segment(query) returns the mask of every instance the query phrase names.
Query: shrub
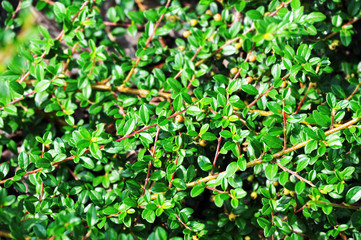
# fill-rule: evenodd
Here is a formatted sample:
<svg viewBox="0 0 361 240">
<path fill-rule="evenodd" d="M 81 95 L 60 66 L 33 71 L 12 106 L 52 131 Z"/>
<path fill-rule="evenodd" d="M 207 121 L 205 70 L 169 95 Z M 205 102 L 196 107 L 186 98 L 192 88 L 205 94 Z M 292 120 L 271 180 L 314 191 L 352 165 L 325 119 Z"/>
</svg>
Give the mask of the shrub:
<svg viewBox="0 0 361 240">
<path fill-rule="evenodd" d="M 0 237 L 27 239 L 228 239 L 357 239 L 361 238 L 360 136 L 361 105 L 360 84 L 360 1 L 299 1 L 270 1 L 202 0 L 196 3 L 189 1 L 117 1 L 44 0 L 40 1 L 22 0 L 18 2 L 2 1 L 2 18 L 4 27 L 0 34 L 0 122 L 1 132 L 0 195 Z M 139 38 L 134 45 L 131 36 Z"/>
</svg>

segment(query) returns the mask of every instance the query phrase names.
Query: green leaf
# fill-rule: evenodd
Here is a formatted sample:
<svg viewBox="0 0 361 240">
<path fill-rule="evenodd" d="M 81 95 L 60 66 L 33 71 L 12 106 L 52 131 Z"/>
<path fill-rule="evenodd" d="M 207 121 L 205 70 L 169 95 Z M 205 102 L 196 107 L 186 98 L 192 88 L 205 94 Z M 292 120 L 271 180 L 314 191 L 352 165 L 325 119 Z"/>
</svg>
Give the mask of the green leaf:
<svg viewBox="0 0 361 240">
<path fill-rule="evenodd" d="M 209 159 L 205 156 L 198 156 L 197 161 L 199 166 L 202 170 L 207 172 L 211 170 L 212 169 L 212 165 Z"/>
<path fill-rule="evenodd" d="M 326 17 L 323 13 L 319 12 L 313 12 L 309 14 L 308 13 L 306 20 L 307 21 L 311 23 L 311 24 L 316 22 L 320 22 L 326 19 Z"/>
<path fill-rule="evenodd" d="M 88 157 L 82 156 L 79 158 L 82 160 L 82 164 L 85 168 L 92 169 L 96 166 L 95 165 L 92 159 Z"/>
<path fill-rule="evenodd" d="M 135 12 L 137 11 L 129 11 L 127 14 L 129 18 L 135 22 L 137 24 L 143 24 L 144 22 L 144 17 L 142 12 L 141 11 Z"/>
<path fill-rule="evenodd" d="M 155 231 L 155 236 L 154 240 L 166 240 L 168 239 L 167 232 L 165 229 L 159 226 L 158 226 Z"/>
<path fill-rule="evenodd" d="M 331 125 L 331 121 L 330 117 L 323 114 L 316 110 L 314 110 L 312 115 L 317 124 L 321 126 L 322 127 L 329 127 L 330 123 Z"/>
<path fill-rule="evenodd" d="M 292 0 L 291 5 L 292 9 L 296 9 L 300 8 L 301 5 L 300 0 Z"/>
<path fill-rule="evenodd" d="M 170 86 L 175 92 L 179 92 L 182 88 L 182 87 L 181 83 L 176 80 L 177 79 L 172 78 L 168 78 L 167 81 L 167 82 Z"/>
<path fill-rule="evenodd" d="M 146 10 L 144 13 L 144 15 L 149 21 L 153 21 L 154 22 L 158 20 L 158 15 L 156 10 L 154 9 L 148 9 L 150 10 Z"/>
<path fill-rule="evenodd" d="M 312 140 L 308 142 L 305 147 L 305 153 L 308 154 L 312 152 L 313 150 L 317 149 L 318 144 L 316 140 Z"/>
<path fill-rule="evenodd" d="M 4 9 L 5 10 L 8 12 L 12 12 L 14 11 L 13 7 L 9 1 L 4 1 L 6 0 L 2 1 L 2 6 Z"/>
<path fill-rule="evenodd" d="M 222 49 L 222 54 L 226 56 L 232 55 L 236 53 L 237 51 L 237 50 L 234 46 L 230 45 L 227 46 Z"/>
<path fill-rule="evenodd" d="M 97 143 L 93 142 L 91 142 L 90 145 L 90 151 L 92 156 L 97 159 L 101 159 L 102 157 L 102 153 L 100 149 L 99 150 L 99 145 Z"/>
<path fill-rule="evenodd" d="M 195 197 L 203 193 L 203 192 L 205 188 L 205 183 L 201 183 L 201 184 L 196 185 L 192 188 L 191 192 L 190 196 L 191 194 L 191 197 Z"/>
<path fill-rule="evenodd" d="M 328 93 L 326 97 L 326 100 L 328 104 L 330 107 L 331 108 L 335 108 L 336 104 L 336 96 L 335 98 L 334 94 L 330 93 Z"/>
<path fill-rule="evenodd" d="M 187 113 L 194 116 L 198 115 L 202 113 L 202 110 L 195 106 L 192 106 L 188 108 L 186 112 Z"/>
<path fill-rule="evenodd" d="M 297 194 L 300 194 L 304 191 L 305 187 L 305 183 L 304 181 L 300 181 L 296 183 L 295 190 Z"/>
<path fill-rule="evenodd" d="M 66 14 L 66 10 L 65 5 L 60 2 L 55 2 L 54 6 L 53 4 L 54 13 L 57 19 L 62 20 L 63 20 Z"/>
<path fill-rule="evenodd" d="M 149 112 L 149 111 L 145 104 L 144 104 L 140 107 L 139 114 L 141 119 L 145 126 L 149 121 L 149 117 L 150 119 Z"/>
<path fill-rule="evenodd" d="M 237 170 L 238 168 L 237 162 L 233 162 L 229 164 L 226 169 L 226 177 L 232 176 Z"/>
<path fill-rule="evenodd" d="M 274 79 L 280 78 L 281 72 L 281 68 L 279 64 L 276 64 L 272 66 L 272 68 L 271 72 Z"/>
<path fill-rule="evenodd" d="M 353 204 L 357 202 L 361 199 L 361 186 L 355 186 L 348 190 L 347 194 L 346 195 L 346 202 L 349 204 Z"/>
<path fill-rule="evenodd" d="M 110 21 L 114 22 L 118 22 L 120 20 L 119 16 L 117 16 L 116 8 L 114 7 L 110 7 L 107 12 L 108 17 Z"/>
<path fill-rule="evenodd" d="M 223 138 L 228 139 L 226 138 L 231 138 L 232 137 L 232 133 L 231 132 L 227 130 L 224 130 L 220 132 L 220 134 Z"/>
<path fill-rule="evenodd" d="M 272 148 L 282 148 L 283 146 L 283 141 L 280 139 L 276 137 L 272 136 L 268 134 L 267 134 L 263 136 L 262 139 L 266 144 L 268 146 Z"/>
<path fill-rule="evenodd" d="M 10 88 L 15 92 L 21 95 L 24 93 L 24 90 L 22 86 L 16 81 L 12 81 L 11 83 L 10 81 Z"/>
<path fill-rule="evenodd" d="M 126 136 L 133 132 L 136 127 L 136 121 L 133 119 L 129 119 L 124 126 L 124 136 Z"/>
<path fill-rule="evenodd" d="M 342 99 L 346 98 L 346 95 L 344 91 L 340 85 L 337 85 L 333 84 L 332 86 L 331 84 L 331 89 L 334 95 L 338 98 Z"/>
<path fill-rule="evenodd" d="M 247 167 L 247 160 L 243 157 L 239 157 L 237 161 L 237 164 L 239 168 L 241 171 L 245 171 Z"/>
<path fill-rule="evenodd" d="M 150 223 L 153 223 L 155 219 L 156 216 L 154 211 L 146 208 L 146 209 L 143 210 L 142 214 L 142 218 L 146 220 Z"/>
<path fill-rule="evenodd" d="M 263 16 L 259 11 L 255 10 L 250 10 L 246 12 L 246 16 L 252 19 L 252 20 L 256 20 L 264 18 L 263 17 Z"/>
<path fill-rule="evenodd" d="M 35 161 L 37 162 L 35 164 L 37 168 L 47 168 L 51 167 L 51 163 L 48 159 L 42 158 L 39 159 Z"/>
<path fill-rule="evenodd" d="M 41 80 L 43 81 L 38 82 L 35 88 L 35 92 L 39 92 L 38 93 L 45 91 L 50 85 L 50 81 L 46 80 Z"/>
<path fill-rule="evenodd" d="M 24 170 L 26 170 L 27 166 L 28 168 L 29 162 L 29 157 L 25 152 L 21 152 L 18 157 L 18 159 L 19 167 Z"/>
<path fill-rule="evenodd" d="M 278 171 L 278 166 L 275 164 L 268 164 L 265 169 L 265 174 L 268 179 L 271 180 L 275 177 Z"/>
<path fill-rule="evenodd" d="M 284 50 L 285 56 L 285 57 L 289 59 L 293 59 L 295 55 L 295 51 L 294 50 L 290 45 L 286 45 Z"/>
<path fill-rule="evenodd" d="M 248 84 L 246 85 L 242 85 L 242 90 L 247 93 L 251 95 L 256 95 L 258 94 L 258 90 L 253 86 Z"/>
<path fill-rule="evenodd" d="M 86 220 L 89 227 L 90 227 L 94 226 L 97 222 L 98 221 L 97 216 L 96 210 L 94 206 L 95 205 L 91 205 L 86 212 Z"/>
<path fill-rule="evenodd" d="M 214 134 L 210 132 L 207 132 L 205 133 L 200 137 L 204 140 L 209 141 L 213 141 L 217 139 L 217 138 Z"/>
<path fill-rule="evenodd" d="M 111 206 L 106 207 L 108 208 L 103 209 L 103 214 L 107 215 L 111 215 L 117 213 L 118 211 L 117 209 Z"/>
<path fill-rule="evenodd" d="M 350 45 L 352 38 L 351 36 L 351 32 L 347 29 L 342 29 L 340 32 L 340 36 L 341 42 L 345 47 L 346 45 L 346 47 Z"/>
</svg>

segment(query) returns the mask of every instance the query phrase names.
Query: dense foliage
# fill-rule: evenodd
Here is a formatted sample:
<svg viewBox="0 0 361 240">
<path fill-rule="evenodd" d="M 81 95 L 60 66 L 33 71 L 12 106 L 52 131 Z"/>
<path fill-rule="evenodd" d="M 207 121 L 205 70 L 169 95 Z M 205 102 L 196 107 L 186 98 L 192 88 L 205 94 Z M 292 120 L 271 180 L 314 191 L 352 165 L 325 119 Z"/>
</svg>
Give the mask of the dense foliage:
<svg viewBox="0 0 361 240">
<path fill-rule="evenodd" d="M 361 138 L 360 49 L 361 33 L 359 24 L 361 0 L 278 1 L 202 0 L 198 2 L 174 0 L 144 1 L 135 0 L 93 1 L 72 0 L 2 1 L 0 44 L 0 202 L 0 237 L 20 239 L 262 239 L 361 239 L 361 189 L 360 176 Z"/>
</svg>

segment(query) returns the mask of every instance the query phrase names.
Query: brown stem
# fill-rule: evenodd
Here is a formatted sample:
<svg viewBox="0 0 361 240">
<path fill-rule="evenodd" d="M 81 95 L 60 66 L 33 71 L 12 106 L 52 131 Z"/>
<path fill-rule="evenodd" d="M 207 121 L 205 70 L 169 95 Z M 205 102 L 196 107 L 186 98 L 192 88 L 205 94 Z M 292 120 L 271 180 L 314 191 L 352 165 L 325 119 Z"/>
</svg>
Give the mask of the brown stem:
<svg viewBox="0 0 361 240">
<path fill-rule="evenodd" d="M 158 123 L 156 123 L 149 126 L 145 127 L 130 134 L 116 140 L 114 141 L 119 142 L 125 139 L 132 137 L 137 133 L 143 132 L 144 131 L 150 128 L 154 127 L 158 125 Z M 75 158 L 75 156 L 71 156 L 63 160 L 56 162 L 52 162 L 51 164 L 52 166 L 56 166 L 64 162 L 70 161 L 71 160 Z M 166 118 L 169 119 L 173 118 L 176 116 L 185 112 L 188 108 L 189 107 L 193 105 L 191 105 L 181 111 L 173 114 Z M 39 168 L 32 171 L 26 172 L 23 176 L 23 177 L 29 175 L 39 172 L 43 170 L 43 168 Z M 4 184 L 5 182 L 9 180 L 13 180 L 13 177 L 11 177 L 0 181 L 0 185 Z M 89 153 L 90 151 L 88 148 L 83 154 Z M 99 147 L 99 149 L 103 149 L 106 145 L 103 145 Z"/>
<path fill-rule="evenodd" d="M 210 175 L 204 178 L 199 179 L 190 183 L 186 184 L 187 188 L 193 187 L 202 183 L 205 183 L 212 180 L 217 178 L 220 174 L 223 174 L 227 172 L 225 171 L 212 175 Z M 275 154 L 273 154 L 273 159 L 278 158 L 288 153 L 296 150 L 300 148 L 305 146 L 312 138 L 301 143 L 295 145 L 285 150 L 279 152 Z M 359 117 L 339 126 L 339 127 L 329 130 L 325 133 L 326 136 L 339 131 L 348 127 L 356 123 L 361 120 L 361 117 Z M 263 163 L 262 156 L 263 158 L 264 152 L 259 158 L 247 163 L 247 168 Z M 151 199 L 156 199 L 157 195 L 163 193 L 159 193 L 151 195 Z M 177 189 L 177 191 L 181 191 L 183 189 Z"/>
<path fill-rule="evenodd" d="M 147 174 L 145 182 L 143 189 L 142 196 L 145 194 L 146 188 L 147 185 L 150 177 L 151 165 L 152 167 L 153 160 L 152 160 L 149 162 Z M 158 139 L 160 127 L 158 127 L 157 130 L 154 143 L 152 155 L 153 159 L 154 159 L 156 148 L 156 143 Z"/>
<path fill-rule="evenodd" d="M 103 21 L 103 23 L 107 26 L 117 26 L 128 27 L 132 25 L 133 24 L 125 23 L 118 23 L 106 21 Z M 138 28 L 143 27 L 145 26 L 142 25 L 137 25 Z"/>
<path fill-rule="evenodd" d="M 308 142 L 312 140 L 313 139 L 309 139 L 309 140 L 304 141 L 293 146 L 289 148 L 274 154 L 273 155 L 273 159 L 278 158 L 290 152 L 294 151 L 303 147 L 307 145 Z M 326 137 L 327 136 L 331 134 L 339 131 L 345 129 L 361 120 L 361 117 L 348 121 L 347 123 L 339 125 L 338 127 L 331 129 L 325 132 Z"/>
<path fill-rule="evenodd" d="M 332 120 L 330 129 L 333 129 L 334 125 L 334 122 L 335 118 L 334 120 L 336 111 L 335 109 L 332 109 L 331 116 L 331 120 Z"/>
<path fill-rule="evenodd" d="M 223 45 L 220 47 L 209 56 L 211 57 L 215 55 L 220 52 L 223 48 L 231 44 L 236 41 L 237 41 L 242 37 L 236 37 L 236 38 L 229 40 Z M 196 67 L 204 63 L 208 58 L 204 58 L 206 59 L 202 59 L 197 62 L 196 63 L 195 65 Z M 243 36 L 250 32 L 254 30 L 255 28 L 253 25 L 251 28 L 242 34 Z"/>
<path fill-rule="evenodd" d="M 172 177 L 169 184 L 169 188 L 171 188 L 172 187 L 172 183 L 175 175 L 175 172 L 173 172 Z M 177 150 L 176 154 L 177 152 L 176 158 L 175 165 L 177 165 L 179 157 L 179 153 Z"/>
<path fill-rule="evenodd" d="M 143 48 L 147 48 L 150 43 L 151 42 L 154 35 L 157 29 L 165 14 L 166 13 L 163 13 L 157 22 L 153 30 L 153 31 L 148 38 L 145 44 L 145 47 Z M 136 60 L 136 61 L 132 68 L 128 74 L 126 78 L 123 82 L 123 84 L 129 81 L 135 70 L 135 69 L 140 61 L 141 59 L 141 57 L 138 57 Z M 166 3 L 165 9 L 169 9 L 168 8 L 170 4 L 171 0 L 168 0 L 167 5 Z"/>
<path fill-rule="evenodd" d="M 285 7 L 293 1 L 291 0 L 287 1 L 289 2 L 282 3 L 279 7 L 278 6 L 276 10 L 269 14 L 271 15 L 268 16 L 272 17 L 277 14 L 279 10 Z"/>
<path fill-rule="evenodd" d="M 91 233 L 91 229 L 85 234 L 87 235 L 83 236 L 82 240 L 84 240 L 90 237 Z"/>
<path fill-rule="evenodd" d="M 177 218 L 183 226 L 191 231 L 194 231 L 182 221 L 178 215 L 176 215 Z"/>
<path fill-rule="evenodd" d="M 145 96 L 149 94 L 149 91 L 144 89 L 135 89 L 129 88 L 123 85 L 115 87 L 116 90 L 123 93 L 128 93 L 143 96 Z M 96 84 L 98 85 L 92 85 L 92 89 L 105 90 L 109 91 L 113 88 L 110 87 L 112 86 Z M 169 93 L 158 91 L 159 96 L 169 99 L 171 98 L 171 94 Z"/>
<path fill-rule="evenodd" d="M 9 232 L 5 232 L 1 230 L 0 231 L 0 237 L 12 238 L 10 239 L 14 238 L 13 237 L 11 233 Z"/>
<path fill-rule="evenodd" d="M 192 58 L 191 57 L 191 62 L 193 62 L 196 57 L 201 49 L 203 48 L 201 47 L 199 47 L 196 51 Z M 183 70 L 184 69 L 180 69 L 179 71 L 174 78 L 175 79 L 176 79 L 182 74 Z"/>
<path fill-rule="evenodd" d="M 356 206 L 341 204 L 330 203 L 322 201 L 316 201 L 316 203 L 326 205 L 328 205 L 339 208 L 351 209 L 356 210 L 360 210 L 361 208 L 360 206 Z"/>
<path fill-rule="evenodd" d="M 20 0 L 17 6 L 17 7 L 14 12 L 12 16 L 13 21 L 14 20 L 16 15 L 19 11 L 21 7 L 21 5 L 23 1 L 24 0 Z M 9 29 L 9 27 L 8 25 L 5 29 L 5 30 Z"/>
<path fill-rule="evenodd" d="M 284 171 L 289 173 L 297 178 L 302 181 L 303 181 L 312 187 L 316 187 L 315 186 L 313 183 L 302 177 L 295 172 L 287 168 L 276 161 L 274 161 L 277 165 L 278 166 Z"/>
<path fill-rule="evenodd" d="M 54 5 L 55 3 L 53 1 L 49 0 L 40 0 L 47 3 L 50 5 Z"/>
<path fill-rule="evenodd" d="M 346 100 L 350 100 L 352 97 L 357 91 L 361 85 L 361 83 L 359 83 L 356 87 L 354 91 L 352 92 L 350 96 L 345 99 Z"/>
<path fill-rule="evenodd" d="M 249 104 L 248 104 L 246 108 L 249 108 L 256 104 L 256 102 L 270 91 L 275 87 L 271 86 L 267 91 L 257 97 L 254 101 Z"/>
<path fill-rule="evenodd" d="M 284 110 L 285 104 L 285 100 L 284 98 L 282 102 L 283 106 L 283 111 L 282 109 L 283 114 L 284 126 L 283 130 L 284 136 L 284 151 L 287 147 L 287 120 L 286 115 Z"/>
<path fill-rule="evenodd" d="M 330 38 L 331 38 L 340 32 L 342 30 L 338 30 L 340 31 L 333 32 L 321 39 L 316 40 L 314 39 L 308 39 L 313 42 L 324 41 Z M 360 17 L 356 18 L 353 19 L 341 26 L 341 29 L 346 27 L 346 26 L 350 25 L 354 23 L 360 19 Z"/>
<path fill-rule="evenodd" d="M 79 179 L 73 171 L 68 167 L 67 168 L 68 170 L 73 177 L 76 181 L 79 181 Z"/>
<path fill-rule="evenodd" d="M 304 205 L 299 209 L 294 212 L 296 214 L 304 209 L 307 205 L 306 203 L 305 205 Z M 283 219 L 282 217 L 282 221 L 286 221 L 287 220 L 287 216 L 286 215 Z"/>
<path fill-rule="evenodd" d="M 10 105 L 12 105 L 18 102 L 31 95 L 35 94 L 35 91 L 31 91 L 30 93 L 26 94 L 25 95 L 18 98 L 14 100 L 2 107 L 0 107 L 0 110 L 4 110 L 4 108 Z"/>
<path fill-rule="evenodd" d="M 217 147 L 213 163 L 212 169 L 210 175 L 213 175 L 214 170 L 216 163 L 219 153 L 220 147 L 222 136 L 219 136 L 218 141 Z M 220 131 L 223 131 L 223 127 L 222 130 Z"/>
<path fill-rule="evenodd" d="M 297 114 L 303 104 L 303 103 L 305 100 L 307 96 L 307 92 L 311 89 L 312 83 L 313 82 L 310 82 L 308 87 L 306 91 L 304 96 L 300 102 L 294 114 Z"/>
<path fill-rule="evenodd" d="M 43 196 L 44 184 L 45 183 L 41 182 L 41 186 L 40 197 L 39 202 L 42 202 L 43 198 Z"/>
</svg>

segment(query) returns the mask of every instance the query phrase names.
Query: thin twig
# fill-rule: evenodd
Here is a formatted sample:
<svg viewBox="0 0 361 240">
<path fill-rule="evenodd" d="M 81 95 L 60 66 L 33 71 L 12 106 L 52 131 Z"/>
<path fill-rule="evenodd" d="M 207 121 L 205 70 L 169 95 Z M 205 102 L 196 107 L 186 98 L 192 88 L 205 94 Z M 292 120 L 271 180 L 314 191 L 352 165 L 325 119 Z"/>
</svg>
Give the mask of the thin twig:
<svg viewBox="0 0 361 240">
<path fill-rule="evenodd" d="M 284 8 L 285 7 L 293 1 L 291 0 L 287 1 L 289 2 L 283 3 L 278 7 L 277 8 L 276 10 L 269 14 L 271 15 L 268 16 L 272 17 L 276 15 L 280 9 Z"/>
<path fill-rule="evenodd" d="M 163 13 L 157 22 L 153 30 L 153 31 L 148 38 L 145 44 L 145 47 L 143 48 L 147 48 L 150 43 L 151 42 L 156 31 L 165 14 L 166 13 Z M 138 57 L 135 62 L 132 68 L 128 74 L 126 78 L 123 82 L 123 84 L 129 81 L 135 70 L 135 69 L 140 61 L 141 59 L 141 57 Z M 167 5 L 166 3 L 165 9 L 169 9 L 168 8 L 170 4 L 171 0 L 168 0 Z"/>
<path fill-rule="evenodd" d="M 219 175 L 227 173 L 224 170 L 223 172 L 217 173 L 213 175 L 208 176 L 186 184 L 187 188 L 193 187 L 202 183 L 205 183 L 217 178 Z M 272 155 L 273 159 L 279 158 L 284 155 L 288 153 L 296 150 L 300 148 L 305 146 L 308 142 L 312 140 L 312 138 L 301 143 L 295 145 L 285 150 L 284 150 Z M 360 121 L 361 117 L 359 117 L 339 126 L 339 127 L 329 130 L 325 133 L 326 136 L 339 131 L 348 127 Z M 264 162 L 262 158 L 265 153 L 262 153 L 260 157 L 254 160 L 247 163 L 247 168 L 260 164 Z M 160 194 L 165 194 L 163 193 L 158 193 L 151 195 L 151 199 L 156 199 L 157 195 Z M 177 188 L 177 191 L 181 191 L 182 189 Z"/>
<path fill-rule="evenodd" d="M 287 147 L 287 120 L 285 110 L 284 111 L 285 105 L 285 99 L 282 100 L 283 108 L 282 112 L 283 114 L 284 126 L 283 130 L 284 136 L 284 151 Z"/>
<path fill-rule="evenodd" d="M 183 226 L 191 231 L 194 231 L 182 221 L 178 215 L 176 215 L 176 217 L 180 222 Z"/>
<path fill-rule="evenodd" d="M 303 103 L 305 100 L 307 96 L 307 92 L 311 89 L 312 85 L 312 82 L 310 82 L 308 87 L 304 95 L 304 96 L 300 102 L 294 114 L 297 114 L 301 107 L 302 107 Z"/>
<path fill-rule="evenodd" d="M 352 97 L 357 91 L 361 85 L 361 83 L 359 83 L 349 97 L 348 97 L 344 100 L 350 100 Z"/>
<path fill-rule="evenodd" d="M 216 151 L 213 163 L 212 169 L 210 175 L 213 175 L 214 170 L 217 160 L 219 154 L 220 146 L 222 138 L 221 134 L 218 139 L 218 142 Z M 223 131 L 223 127 L 222 130 L 220 131 Z"/>
<path fill-rule="evenodd" d="M 174 171 L 172 175 L 172 177 L 169 183 L 169 188 L 173 187 L 172 186 L 172 184 L 176 171 Z M 175 165 L 177 165 L 179 157 L 179 153 L 177 150 L 176 155 L 177 153 L 176 158 Z"/>
<path fill-rule="evenodd" d="M 148 169 L 146 178 L 145 183 L 143 188 L 142 197 L 145 194 L 146 188 L 147 185 L 150 177 L 151 165 L 152 167 L 153 160 L 151 160 L 148 165 Z M 154 159 L 156 148 L 156 143 L 158 139 L 160 127 L 157 127 L 157 128 L 154 144 L 153 148 L 152 157 Z"/>
<path fill-rule="evenodd" d="M 276 164 L 278 166 L 284 171 L 289 173 L 297 178 L 302 181 L 303 181 L 312 187 L 315 187 L 315 185 L 310 181 L 302 177 L 295 172 L 287 168 L 276 161 L 274 161 Z"/>
<path fill-rule="evenodd" d="M 115 142 L 119 142 L 125 139 L 132 137 L 136 134 L 144 131 L 158 125 L 158 123 L 155 123 L 151 125 L 143 128 L 125 136 L 115 140 Z M 60 164 L 74 159 L 75 157 L 74 155 L 60 161 L 51 163 L 52 166 L 56 166 Z M 169 119 L 173 118 L 176 116 L 185 112 L 189 107 L 195 105 L 193 104 L 191 105 L 179 112 L 177 112 L 173 114 L 166 118 Z M 22 176 L 24 177 L 28 175 L 34 174 L 43 170 L 43 168 L 39 168 L 32 171 L 27 172 Z M 4 184 L 5 182 L 9 180 L 13 180 L 13 177 L 11 177 L 0 181 L 0 185 Z M 88 149 L 82 154 L 86 154 L 90 152 L 90 150 Z M 101 150 L 107 145 L 103 145 L 98 148 Z"/>
<path fill-rule="evenodd" d="M 20 0 L 17 6 L 17 7 L 14 12 L 11 18 L 14 20 L 16 15 L 19 11 L 21 9 L 21 5 L 23 1 L 24 0 Z M 5 29 L 5 30 L 9 29 L 9 27 L 8 25 Z"/>
</svg>

